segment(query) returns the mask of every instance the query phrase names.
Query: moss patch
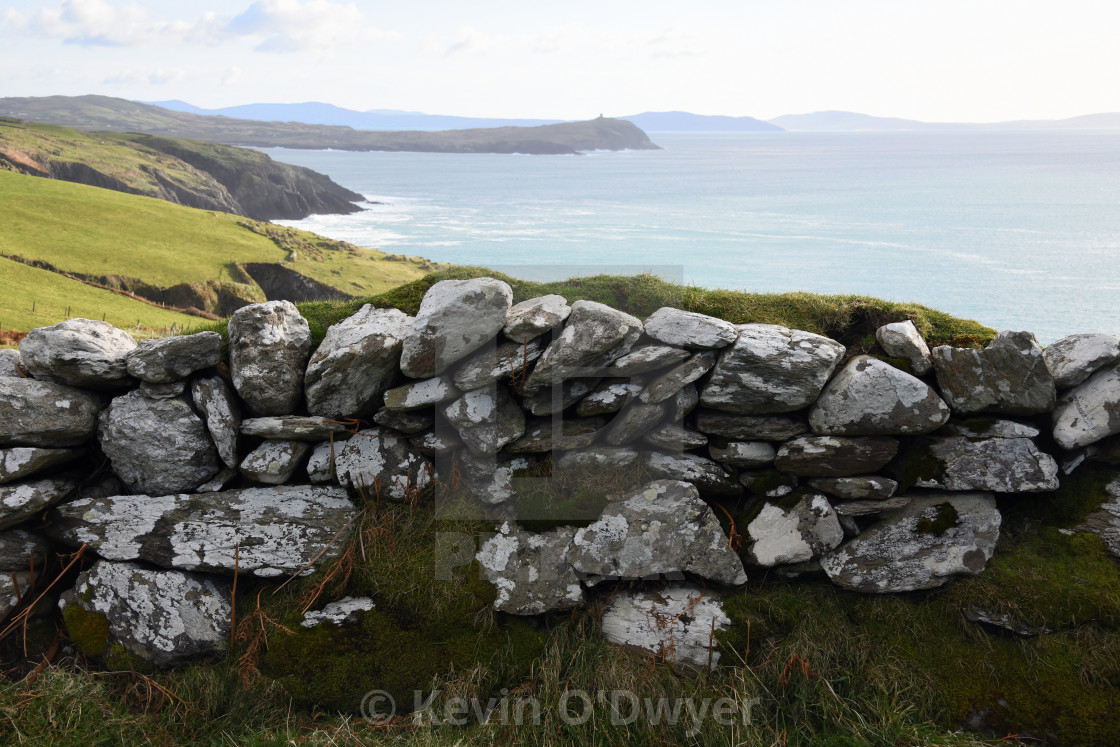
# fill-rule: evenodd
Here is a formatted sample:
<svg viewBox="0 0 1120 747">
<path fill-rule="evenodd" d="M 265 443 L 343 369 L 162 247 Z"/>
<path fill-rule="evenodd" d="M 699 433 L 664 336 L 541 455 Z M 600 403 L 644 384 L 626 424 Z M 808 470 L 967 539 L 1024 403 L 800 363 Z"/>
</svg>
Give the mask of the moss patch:
<svg viewBox="0 0 1120 747">
<path fill-rule="evenodd" d="M 933 518 L 924 518 L 919 520 L 916 528 L 918 532 L 938 536 L 942 536 L 950 529 L 959 524 L 959 513 L 951 503 L 944 502 L 933 505 L 938 514 Z"/>
</svg>

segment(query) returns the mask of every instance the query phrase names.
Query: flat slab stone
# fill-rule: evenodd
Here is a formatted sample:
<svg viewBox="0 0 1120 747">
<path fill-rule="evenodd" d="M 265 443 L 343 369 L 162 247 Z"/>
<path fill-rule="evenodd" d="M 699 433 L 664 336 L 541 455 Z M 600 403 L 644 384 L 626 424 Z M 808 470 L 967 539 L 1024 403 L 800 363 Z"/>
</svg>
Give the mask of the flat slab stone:
<svg viewBox="0 0 1120 747">
<path fill-rule="evenodd" d="M 435 283 L 423 297 L 418 313 L 403 344 L 401 356 L 401 371 L 410 377 L 423 379 L 435 376 L 452 364 L 466 357 L 493 339 L 505 326 L 512 302 L 512 291 L 507 283 L 493 278 L 476 278 L 467 280 L 446 280 Z"/>
<path fill-rule="evenodd" d="M 1025 438 L 1002 438 L 932 437 L 915 444 L 923 468 L 915 486 L 960 491 L 972 491 L 979 490 L 1004 493 L 1047 492 L 1059 488 L 1058 465 L 1053 457 L 1039 450 L 1032 440 Z"/>
<path fill-rule="evenodd" d="M 910 372 L 917 376 L 922 376 L 929 372 L 933 366 L 931 351 L 912 321 L 906 320 L 885 325 L 876 330 L 876 337 L 880 345 L 888 356 L 906 359 L 910 365 Z"/>
<path fill-rule="evenodd" d="M 701 403 L 706 407 L 743 415 L 792 412 L 808 406 L 814 402 L 844 355 L 846 348 L 838 342 L 822 336 L 777 325 L 759 324 L 739 325 L 739 336 L 733 345 L 723 350 L 707 384 L 701 389 Z"/>
<path fill-rule="evenodd" d="M 243 476 L 255 482 L 270 485 L 278 485 L 288 482 L 308 456 L 312 448 L 310 444 L 298 441 L 282 440 L 266 440 L 244 458 L 240 466 L 240 471 Z"/>
<path fill-rule="evenodd" d="M 499 533 L 484 542 L 476 556 L 487 579 L 496 587 L 498 594 L 493 603 L 494 609 L 511 614 L 530 615 L 570 609 L 582 605 L 584 598 L 579 579 L 567 559 L 576 529 L 569 527 L 562 527 L 543 533 L 516 531 L 507 523 L 503 523 Z"/>
<path fill-rule="evenodd" d="M 32 578 L 30 573 L 22 571 L 15 571 L 10 573 L 0 574 L 0 619 L 6 619 L 18 606 L 21 600 L 21 594 L 25 593 L 27 589 L 31 588 Z"/>
<path fill-rule="evenodd" d="M 366 490 L 371 498 L 376 494 L 398 501 L 408 500 L 431 483 L 433 468 L 431 462 L 423 455 L 413 449 L 401 435 L 383 428 L 369 428 L 361 431 L 349 439 L 341 449 L 336 444 L 335 471 L 340 484 L 359 490 Z"/>
<path fill-rule="evenodd" d="M 696 412 L 696 429 L 709 435 L 744 441 L 785 441 L 810 432 L 809 427 L 805 420 L 796 416 L 776 415 L 736 415 L 702 408 Z"/>
<path fill-rule="evenodd" d="M 962 421 L 951 421 L 934 435 L 941 436 L 962 436 L 968 438 L 1037 438 L 1041 433 L 1040 429 L 1035 426 L 1011 420 L 988 417 L 975 417 Z"/>
<path fill-rule="evenodd" d="M 129 374 L 143 381 L 156 384 L 168 383 L 185 379 L 195 372 L 217 366 L 221 361 L 221 335 L 211 330 L 194 334 L 140 341 L 126 356 L 126 366 Z"/>
<path fill-rule="evenodd" d="M 513 454 L 518 453 L 545 453 L 583 448 L 591 445 L 607 421 L 602 418 L 584 418 L 568 419 L 538 418 L 526 422 L 524 435 L 504 447 L 505 452 Z"/>
<path fill-rule="evenodd" d="M 374 423 L 409 435 L 433 429 L 435 422 L 434 411 L 429 409 L 400 412 L 393 411 L 383 407 L 374 414 L 373 419 Z"/>
<path fill-rule="evenodd" d="M 46 477 L 27 481 L 0 486 L 0 529 L 6 529 L 26 521 L 69 496 L 77 486 L 77 481 L 64 477 Z"/>
<path fill-rule="evenodd" d="M 557 462 L 557 466 L 561 469 L 571 470 L 589 467 L 601 468 L 606 467 L 625 467 L 637 461 L 640 454 L 637 448 L 627 447 L 597 446 L 567 452 L 562 455 Z"/>
<path fill-rule="evenodd" d="M 607 367 L 628 353 L 642 333 L 642 323 L 635 317 L 600 303 L 580 300 L 572 304 L 572 312 L 562 332 L 554 338 L 537 362 L 523 387 L 526 394 L 556 386 L 570 378 L 603 375 L 595 372 Z"/>
<path fill-rule="evenodd" d="M 1064 449 L 1069 450 L 1089 445 L 1120 432 L 1120 364 L 1113 364 L 1091 375 L 1085 382 L 1062 395 L 1052 414 L 1054 440 Z M 4 383 L 0 382 L 0 392 Z"/>
<path fill-rule="evenodd" d="M 460 392 L 454 385 L 450 376 L 441 376 L 418 381 L 410 382 L 385 392 L 383 398 L 386 410 L 400 412 L 405 412 L 432 407 L 437 404 L 453 400 L 460 396 Z"/>
<path fill-rule="evenodd" d="M 315 564 L 336 558 L 346 546 L 348 528 L 357 511 L 344 489 L 336 487 L 274 486 L 191 495 L 183 494 L 159 496 L 133 495 L 81 498 L 56 508 L 48 533 L 53 539 L 75 546 L 85 543 L 101 558 L 123 561 L 142 560 L 165 568 L 231 574 L 235 571 L 263 578 L 274 578 L 313 572 Z"/>
<path fill-rule="evenodd" d="M 100 561 L 80 574 L 74 587 L 62 595 L 59 605 L 68 624 L 94 616 L 101 619 L 107 630 L 106 652 L 116 644 L 143 660 L 158 667 L 172 667 L 200 659 L 215 658 L 228 653 L 232 614 L 229 585 L 201 575 L 174 571 L 148 569 L 136 564 Z M 103 651 L 85 651 L 97 659 Z"/>
<path fill-rule="evenodd" d="M 743 530 L 749 556 L 754 563 L 766 567 L 804 562 L 816 558 L 839 545 L 844 540 L 844 533 L 830 502 L 822 495 L 810 494 L 802 497 L 795 505 L 788 507 L 766 502 L 758 514 Z"/>
<path fill-rule="evenodd" d="M 42 535 L 23 529 L 16 528 L 0 531 L 0 578 L 12 571 L 21 571 L 30 570 L 33 566 L 38 574 L 44 570 L 51 552 L 50 545 Z M 21 590 L 26 591 L 28 587 L 24 585 Z"/>
<path fill-rule="evenodd" d="M 726 347 L 734 342 L 738 336 L 738 328 L 733 324 L 724 320 L 694 312 L 685 311 L 669 307 L 662 307 L 649 316 L 643 323 L 648 336 L 663 343 L 693 349 L 717 349 Z"/>
<path fill-rule="evenodd" d="M 776 450 L 770 442 L 762 441 L 727 441 L 722 439 L 710 442 L 709 447 L 709 454 L 713 460 L 735 467 L 754 468 L 761 468 L 770 465 L 776 457 Z"/>
<path fill-rule="evenodd" d="M 300 627 L 313 628 L 321 624 L 326 623 L 338 626 L 356 623 L 360 620 L 362 613 L 372 610 L 375 606 L 374 601 L 368 597 L 353 597 L 349 596 L 326 604 L 322 609 L 305 612 Z"/>
<path fill-rule="evenodd" d="M 834 503 L 834 510 L 838 515 L 847 517 L 868 515 L 897 510 L 904 507 L 910 503 L 912 499 L 907 496 L 899 496 L 894 498 L 867 500 L 838 501 Z"/>
<path fill-rule="evenodd" d="M 576 414 L 583 417 L 608 414 L 620 411 L 629 401 L 637 397 L 643 391 L 643 385 L 635 383 L 630 383 L 623 379 L 612 378 L 601 382 L 592 392 L 581 399 L 576 407 Z"/>
<path fill-rule="evenodd" d="M 5 484 L 31 476 L 44 470 L 71 462 L 85 454 L 85 449 L 78 448 L 60 449 L 52 449 L 36 447 L 14 447 L 0 450 L 0 485 Z"/>
<path fill-rule="evenodd" d="M 718 592 L 693 585 L 675 585 L 658 591 L 644 591 L 621 590 L 613 596 L 603 612 L 601 627 L 604 637 L 611 642 L 649 652 L 678 666 L 698 670 L 707 670 L 716 666 L 721 655 L 713 641 L 714 633 L 730 628 L 731 621 L 723 611 Z"/>
<path fill-rule="evenodd" d="M 687 361 L 662 374 L 648 384 L 640 396 L 641 401 L 647 403 L 659 403 L 669 399 L 686 386 L 698 380 L 710 371 L 717 361 L 717 354 L 713 351 L 706 351 L 695 354 Z"/>
<path fill-rule="evenodd" d="M 703 434 L 686 428 L 676 422 L 664 422 L 645 433 L 642 437 L 643 443 L 653 446 L 656 451 L 680 452 L 704 447 L 708 442 L 708 438 Z"/>
<path fill-rule="evenodd" d="M 516 342 L 523 342 L 537 337 L 552 330 L 565 322 L 571 313 L 571 308 L 563 296 L 551 294 L 521 302 L 512 306 L 507 315 L 507 321 L 502 331 L 505 336 Z"/>
<path fill-rule="evenodd" d="M 775 467 L 784 472 L 803 477 L 843 477 L 877 472 L 895 457 L 900 444 L 893 438 L 883 437 L 802 436 L 787 442 L 779 448 L 775 461 Z"/>
<path fill-rule="evenodd" d="M 456 429 L 459 438 L 468 448 L 477 454 L 488 455 L 496 454 L 503 447 L 518 440 L 525 434 L 526 422 L 524 413 L 508 392 L 504 386 L 492 385 L 465 394 L 443 409 L 448 422 Z"/>
<path fill-rule="evenodd" d="M 468 451 L 462 451 L 457 456 L 463 486 L 475 500 L 487 506 L 501 506 L 513 500 L 516 496 L 512 481 L 515 472 L 526 470 L 538 463 L 536 455 L 512 455 L 480 456 Z"/>
<path fill-rule="evenodd" d="M 502 343 L 491 349 L 484 349 L 463 363 L 454 373 L 453 382 L 456 388 L 461 391 L 469 391 L 499 382 L 506 383 L 515 388 L 523 378 L 525 369 L 540 357 L 545 348 L 538 339 L 534 338 L 523 343 L 515 342 Z"/>
<path fill-rule="evenodd" d="M 1071 388 L 1082 383 L 1097 370 L 1120 360 L 1120 336 L 1101 334 L 1075 334 L 1063 338 L 1046 347 L 1043 352 L 1043 358 L 1059 389 Z"/>
<path fill-rule="evenodd" d="M 626 498 L 610 502 L 604 509 L 600 519 L 575 533 L 568 555 L 569 562 L 586 584 L 591 585 L 607 580 L 651 580 L 660 578 L 681 579 L 683 572 L 693 573 L 709 580 L 728 585 L 742 585 L 748 580 L 741 562 L 711 508 L 701 500 L 694 484 L 674 480 L 656 480 L 645 485 Z"/>
<path fill-rule="evenodd" d="M 317 416 L 301 416 L 289 415 L 245 419 L 241 423 L 240 430 L 243 435 L 276 440 L 303 441 L 317 442 L 328 438 L 333 434 L 345 433 L 348 429 L 346 425 Z"/>
<path fill-rule="evenodd" d="M 812 488 L 844 500 L 883 500 L 891 497 L 898 488 L 898 483 L 894 480 L 886 477 L 876 476 L 849 476 L 851 477 L 815 478 L 809 480 L 809 484 Z"/>
<path fill-rule="evenodd" d="M 825 386 L 809 414 L 809 423 L 814 433 L 821 435 L 920 435 L 934 432 L 949 420 L 950 409 L 931 387 L 917 378 L 877 359 L 867 356 L 856 356 Z"/>
<path fill-rule="evenodd" d="M 191 395 L 196 408 L 201 415 L 222 461 L 227 467 L 236 469 L 239 464 L 237 444 L 242 418 L 233 391 L 223 378 L 215 376 L 193 380 L 191 387 Z"/>
<path fill-rule="evenodd" d="M 534 416 L 544 416 L 559 413 L 577 403 L 594 390 L 600 379 L 591 379 L 570 379 L 565 381 L 558 387 L 553 387 L 542 389 L 522 399 L 522 407 Z"/>
<path fill-rule="evenodd" d="M 1032 332 L 1003 331 L 983 350 L 940 346 L 933 350 L 934 366 L 942 396 L 955 413 L 991 412 L 1012 415 L 1028 415 L 1048 412 L 1054 408 L 1056 397 L 1054 380 L 1044 360 L 1042 350 Z"/>
<path fill-rule="evenodd" d="M 69 386 L 31 379 L 7 377 L 0 379 L 0 446 L 36 446 L 52 448 L 78 446 L 89 440 L 94 435 L 97 425 L 97 415 L 102 403 L 98 396 Z"/>
<path fill-rule="evenodd" d="M 671 422 L 678 423 L 694 411 L 699 403 L 699 392 L 695 384 L 688 384 L 673 396 L 664 402 L 667 409 L 667 419 Z"/>
<path fill-rule="evenodd" d="M 20 343 L 21 364 L 24 370 L 36 379 L 88 389 L 117 389 L 129 384 L 126 357 L 137 345 L 129 334 L 105 322 L 76 318 L 52 326 L 32 329 Z"/>
<path fill-rule="evenodd" d="M 832 582 L 843 588 L 864 593 L 892 593 L 939 587 L 956 575 L 975 575 L 981 572 L 993 553 L 998 540 L 1001 518 L 993 496 L 986 493 L 957 493 L 934 496 L 914 497 L 909 505 L 898 511 L 885 515 L 871 527 L 821 558 L 820 564 Z"/>
<path fill-rule="evenodd" d="M 379 408 L 382 395 L 398 375 L 403 341 L 411 328 L 412 318 L 397 309 L 379 309 L 367 304 L 352 316 L 329 327 L 322 342 L 309 359 L 304 378 L 308 413 L 334 418 L 351 417 L 365 418 Z"/>
<path fill-rule="evenodd" d="M 723 466 L 713 461 L 697 455 L 687 453 L 677 454 L 668 454 L 663 452 L 649 451 L 642 455 L 643 463 L 652 475 L 665 479 L 686 481 L 693 484 L 703 493 L 718 496 L 736 496 L 742 493 L 741 487 Z"/>
<path fill-rule="evenodd" d="M 649 432 L 664 418 L 665 412 L 664 406 L 659 404 L 647 404 L 636 400 L 630 402 L 622 411 L 614 416 L 607 427 L 604 439 L 607 444 L 613 446 L 618 446 L 635 441 Z"/>
<path fill-rule="evenodd" d="M 662 369 L 681 362 L 689 358 L 689 352 L 681 348 L 663 345 L 645 345 L 633 349 L 628 353 L 620 358 L 605 371 L 606 375 L 614 377 L 628 377 Z"/>
<path fill-rule="evenodd" d="M 309 357 L 312 340 L 309 325 L 290 301 L 271 301 L 243 307 L 234 312 L 229 319 L 229 363 L 233 386 L 250 411 L 259 416 L 292 414 L 297 410 L 303 401 L 303 380 Z"/>
</svg>

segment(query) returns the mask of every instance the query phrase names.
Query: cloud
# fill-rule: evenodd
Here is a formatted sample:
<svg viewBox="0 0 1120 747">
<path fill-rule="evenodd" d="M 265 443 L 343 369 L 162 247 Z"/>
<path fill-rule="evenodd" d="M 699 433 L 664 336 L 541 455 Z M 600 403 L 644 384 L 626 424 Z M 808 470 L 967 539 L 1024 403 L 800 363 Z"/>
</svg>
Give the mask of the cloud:
<svg viewBox="0 0 1120 747">
<path fill-rule="evenodd" d="M 43 38 L 57 38 L 68 44 L 118 47 L 142 44 L 168 32 L 176 24 L 155 20 L 146 9 L 135 3 L 116 6 L 104 0 L 65 0 L 59 6 L 40 9 L 32 14 L 25 14 L 10 9 L 4 13 L 3 24 L 19 32 Z"/>
<path fill-rule="evenodd" d="M 165 70 L 160 68 L 152 72 L 142 73 L 131 71 L 127 71 L 103 78 L 102 83 L 106 85 L 134 85 L 138 84 L 156 86 L 179 82 L 187 78 L 183 70 Z"/>
<path fill-rule="evenodd" d="M 225 31 L 233 36 L 259 39 L 256 49 L 266 52 L 286 52 L 345 46 L 352 46 L 379 41 L 392 36 L 371 25 L 354 3 L 337 3 L 330 0 L 258 0 L 226 24 Z"/>
</svg>

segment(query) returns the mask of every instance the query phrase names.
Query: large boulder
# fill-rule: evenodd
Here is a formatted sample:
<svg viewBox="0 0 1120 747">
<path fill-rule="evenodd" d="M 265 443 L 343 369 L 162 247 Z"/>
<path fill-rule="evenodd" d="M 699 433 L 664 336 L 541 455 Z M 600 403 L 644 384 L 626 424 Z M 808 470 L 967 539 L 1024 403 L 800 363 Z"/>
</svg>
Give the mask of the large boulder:
<svg viewBox="0 0 1120 747">
<path fill-rule="evenodd" d="M 1093 374 L 1084 382 L 1061 396 L 1052 415 L 1054 440 L 1064 449 L 1069 450 L 1089 445 L 1120 432 L 1120 363 L 1115 363 Z"/>
<path fill-rule="evenodd" d="M 915 465 L 916 487 L 933 488 L 956 491 L 988 491 L 1000 493 L 1017 493 L 1053 491 L 1059 487 L 1058 465 L 1053 457 L 1040 451 L 1030 438 L 980 438 L 964 436 L 934 437 L 923 439 L 916 443 L 904 462 Z"/>
<path fill-rule="evenodd" d="M 539 359 L 524 385 L 524 391 L 531 393 L 558 385 L 568 378 L 594 376 L 596 371 L 610 365 L 630 351 L 642 332 L 641 322 L 635 317 L 597 302 L 577 301 L 572 306 L 572 312 L 561 334 L 555 337 Z"/>
<path fill-rule="evenodd" d="M 219 455 L 225 465 L 230 468 L 237 468 L 239 461 L 237 447 L 242 419 L 235 397 L 230 387 L 223 378 L 217 376 L 195 379 L 191 385 L 191 392 L 194 405 L 201 414 Z"/>
<path fill-rule="evenodd" d="M 883 325 L 876 332 L 876 337 L 879 343 L 888 356 L 904 359 L 908 361 L 911 373 L 917 376 L 924 376 L 932 367 L 932 356 L 929 348 L 911 320 Z"/>
<path fill-rule="evenodd" d="M 85 449 L 51 449 L 35 447 L 15 447 L 0 450 L 0 485 L 28 477 L 44 470 L 70 462 L 84 455 Z"/>
<path fill-rule="evenodd" d="M 524 436 L 526 424 L 525 414 L 502 385 L 492 385 L 463 394 L 443 410 L 448 421 L 456 430 L 459 437 L 468 448 L 480 455 L 493 455 L 503 447 Z"/>
<path fill-rule="evenodd" d="M 939 587 L 955 575 L 975 575 L 981 572 L 992 555 L 998 540 L 1001 518 L 993 496 L 985 493 L 964 493 L 916 497 L 903 509 L 886 515 L 859 535 L 821 558 L 819 563 L 834 584 L 850 590 L 868 593 L 891 593 Z"/>
<path fill-rule="evenodd" d="M 0 486 L 0 530 L 20 524 L 61 501 L 71 494 L 77 486 L 77 481 L 66 477 L 47 477 L 34 480 Z"/>
<path fill-rule="evenodd" d="M 760 324 L 739 325 L 739 336 L 732 346 L 723 350 L 708 382 L 701 391 L 701 404 L 710 408 L 742 415 L 781 413 L 799 410 L 813 403 L 843 357 L 846 349 L 840 343 L 820 335 L 776 325 Z"/>
<path fill-rule="evenodd" d="M 497 589 L 497 597 L 492 604 L 496 610 L 512 614 L 531 615 L 570 609 L 583 603 L 583 592 L 578 578 L 567 558 L 576 529 L 569 527 L 562 527 L 543 533 L 514 531 L 508 523 L 503 523 L 499 533 L 485 541 L 476 555 L 485 576 Z"/>
<path fill-rule="evenodd" d="M 302 402 L 303 376 L 309 357 L 311 342 L 310 326 L 290 301 L 271 301 L 246 306 L 236 310 L 229 320 L 229 364 L 234 388 L 251 411 L 258 416 L 291 414 L 297 410 Z"/>
<path fill-rule="evenodd" d="M 20 343 L 21 364 L 25 371 L 40 380 L 90 389 L 116 389 L 127 385 L 130 380 L 125 357 L 136 347 L 136 342 L 125 332 L 105 322 L 76 318 L 52 326 L 32 329 Z"/>
<path fill-rule="evenodd" d="M 221 336 L 217 332 L 207 331 L 195 334 L 148 340 L 143 340 L 126 355 L 127 373 L 145 382 L 163 384 L 185 379 L 195 372 L 217 366 L 221 361 Z"/>
<path fill-rule="evenodd" d="M 138 564 L 101 561 L 79 575 L 75 586 L 62 595 L 59 604 L 71 638 L 87 656 L 103 660 L 111 666 L 127 666 L 129 661 L 118 652 L 118 647 L 149 664 L 159 667 L 170 667 L 205 658 L 214 658 L 228 653 L 232 611 L 228 584 L 201 575 L 176 571 L 146 569 Z"/>
<path fill-rule="evenodd" d="M 126 561 L 141 560 L 166 568 L 229 574 L 237 572 L 268 579 L 313 572 L 315 564 L 333 559 L 346 548 L 346 532 L 357 512 L 344 489 L 336 487 L 276 486 L 191 495 L 182 494 L 158 496 L 132 495 L 80 498 L 56 508 L 47 534 L 56 540 L 75 546 L 85 544 L 102 559 Z"/>
<path fill-rule="evenodd" d="M 899 444 L 897 440 L 887 437 L 802 436 L 782 444 L 778 451 L 775 461 L 776 469 L 802 477 L 842 477 L 873 473 L 885 466 L 898 452 Z"/>
<path fill-rule="evenodd" d="M 742 585 L 748 580 L 741 561 L 711 508 L 701 500 L 695 486 L 678 480 L 654 480 L 628 497 L 609 503 L 598 521 L 576 532 L 568 556 L 571 565 L 589 585 L 610 579 L 649 580 L 665 576 L 678 580 L 685 571 L 725 585 Z"/>
<path fill-rule="evenodd" d="M 1056 386 L 1035 336 L 1029 332 L 1003 331 L 983 350 L 939 346 L 932 351 L 937 379 L 942 395 L 954 412 L 963 413 L 989 412 L 1010 415 L 1028 415 L 1049 412 L 1056 403 Z"/>
<path fill-rule="evenodd" d="M 1097 370 L 1120 360 L 1120 336 L 1101 334 L 1075 334 L 1063 338 L 1046 347 L 1043 352 L 1043 358 L 1059 389 L 1071 388 L 1082 383 Z"/>
<path fill-rule="evenodd" d="M 429 378 L 438 374 L 452 364 L 469 355 L 495 338 L 505 325 L 512 302 L 512 291 L 508 284 L 499 280 L 484 277 L 466 280 L 446 280 L 435 283 L 423 297 L 419 310 L 403 343 L 400 367 L 405 374 L 413 378 Z"/>
<path fill-rule="evenodd" d="M 186 402 L 179 399 L 152 400 L 144 397 L 136 390 L 115 398 L 100 417 L 98 436 L 102 449 L 113 465 L 113 470 L 132 493 L 150 493 L 159 495 L 194 490 L 219 472 L 219 456 L 205 425 Z"/>
<path fill-rule="evenodd" d="M 643 323 L 646 334 L 650 337 L 663 343 L 693 349 L 717 349 L 733 344 L 739 333 L 738 328 L 733 324 L 724 320 L 694 312 L 685 311 L 669 307 L 662 307 L 649 316 Z"/>
<path fill-rule="evenodd" d="M 365 417 L 373 413 L 380 405 L 382 393 L 391 383 L 398 372 L 403 341 L 409 332 L 413 318 L 396 309 L 377 309 L 367 303 L 355 314 L 329 327 L 323 340 L 309 360 L 304 378 L 308 412 L 327 417 Z"/>
<path fill-rule="evenodd" d="M 423 455 L 411 448 L 401 435 L 383 428 L 370 428 L 361 431 L 346 442 L 341 448 L 336 444 L 335 470 L 338 482 L 359 491 L 366 491 L 371 498 L 377 495 L 399 501 L 407 500 L 429 485 L 433 476 L 432 463 Z"/>
<path fill-rule="evenodd" d="M 571 314 L 571 308 L 564 297 L 551 294 L 518 303 L 511 307 L 507 315 L 507 321 L 502 331 L 505 336 L 519 343 L 535 338 L 563 324 Z"/>
<path fill-rule="evenodd" d="M 656 591 L 621 590 L 611 597 L 602 615 L 601 628 L 603 636 L 611 642 L 649 652 L 679 667 L 694 670 L 707 670 L 715 667 L 721 655 L 714 641 L 714 634 L 730 627 L 731 621 L 723 611 L 720 597 L 716 592 L 693 585 L 678 584 Z"/>
<path fill-rule="evenodd" d="M 837 516 L 828 500 L 821 494 L 806 494 L 789 507 L 780 503 L 765 502 L 756 517 L 743 529 L 744 539 L 748 544 L 747 551 L 751 560 L 761 566 L 768 567 L 803 562 L 816 558 L 839 545 L 845 537 Z"/>
<path fill-rule="evenodd" d="M 950 415 L 950 409 L 931 387 L 913 376 L 877 359 L 867 356 L 857 356 L 826 385 L 810 412 L 809 421 L 813 432 L 820 435 L 918 435 L 930 433 L 946 423 Z"/>
<path fill-rule="evenodd" d="M 97 428 L 97 414 L 101 406 L 101 399 L 96 395 L 63 385 L 23 378 L 6 377 L 0 379 L 0 446 L 70 447 L 80 445 L 91 438 Z"/>
</svg>

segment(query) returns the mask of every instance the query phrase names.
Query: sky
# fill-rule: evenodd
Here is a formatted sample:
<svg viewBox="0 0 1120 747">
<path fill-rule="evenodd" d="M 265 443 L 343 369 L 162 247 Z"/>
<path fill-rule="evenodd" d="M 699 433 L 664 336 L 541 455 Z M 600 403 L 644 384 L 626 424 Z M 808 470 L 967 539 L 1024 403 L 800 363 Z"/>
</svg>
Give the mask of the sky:
<svg viewBox="0 0 1120 747">
<path fill-rule="evenodd" d="M 153 0 L 67 0 L 52 2 L 0 0 L 0 97 L 101 94 L 142 101 L 178 99 L 209 109 L 241 104 L 319 101 L 357 110 L 392 109 L 471 116 L 579 119 L 672 110 L 762 118 L 833 109 L 925 120 L 987 122 L 1020 119 L 1052 119 L 1120 109 L 1120 45 L 1116 40 L 1120 8 L 1113 0 L 565 0 L 546 3 L 532 0 Z"/>
</svg>

